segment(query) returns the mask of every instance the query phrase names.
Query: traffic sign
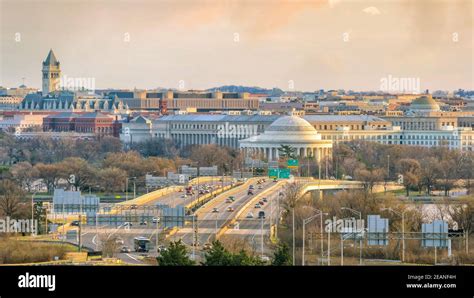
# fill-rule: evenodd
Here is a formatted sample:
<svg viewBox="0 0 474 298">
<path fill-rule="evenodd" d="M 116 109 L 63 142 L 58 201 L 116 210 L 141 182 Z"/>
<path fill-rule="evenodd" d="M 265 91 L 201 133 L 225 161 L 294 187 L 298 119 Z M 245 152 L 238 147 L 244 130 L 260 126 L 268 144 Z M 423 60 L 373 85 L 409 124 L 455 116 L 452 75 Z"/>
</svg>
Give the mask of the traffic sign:
<svg viewBox="0 0 474 298">
<path fill-rule="evenodd" d="M 290 169 L 280 169 L 279 174 L 279 178 L 284 178 L 288 179 L 290 176 Z"/>
<path fill-rule="evenodd" d="M 284 178 L 288 179 L 290 176 L 290 169 L 269 169 L 269 178 Z"/>
<path fill-rule="evenodd" d="M 297 168 L 299 164 L 298 160 L 296 159 L 289 159 L 287 162 L 287 166 L 290 168 Z"/>
</svg>

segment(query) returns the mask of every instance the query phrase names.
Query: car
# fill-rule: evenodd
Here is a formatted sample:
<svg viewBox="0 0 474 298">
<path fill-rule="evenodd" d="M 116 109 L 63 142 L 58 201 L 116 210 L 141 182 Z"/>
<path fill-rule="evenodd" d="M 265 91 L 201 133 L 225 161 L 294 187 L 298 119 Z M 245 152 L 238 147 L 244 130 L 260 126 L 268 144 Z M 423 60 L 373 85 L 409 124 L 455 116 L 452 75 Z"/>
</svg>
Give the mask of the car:
<svg viewBox="0 0 474 298">
<path fill-rule="evenodd" d="M 248 195 L 253 195 L 254 194 L 252 190 L 249 190 L 248 193 Z"/>
<path fill-rule="evenodd" d="M 265 219 L 265 212 L 263 211 L 259 211 L 258 216 L 259 219 Z"/>
<path fill-rule="evenodd" d="M 213 208 L 212 212 L 214 213 L 218 213 L 218 211 L 219 213 L 218 208 Z"/>
<path fill-rule="evenodd" d="M 131 249 L 129 247 L 125 246 L 123 246 L 120 250 L 121 253 L 130 253 L 131 251 Z"/>
<path fill-rule="evenodd" d="M 246 217 L 247 218 L 253 218 L 254 217 L 252 212 L 249 212 Z"/>
<path fill-rule="evenodd" d="M 147 222 L 146 221 L 142 221 L 141 220 L 140 225 L 147 225 Z"/>
<path fill-rule="evenodd" d="M 78 221 L 72 221 L 71 224 L 71 226 L 79 226 L 80 224 L 80 222 Z"/>
<path fill-rule="evenodd" d="M 160 218 L 158 217 L 159 218 L 155 217 L 152 219 L 153 224 L 154 223 L 159 223 L 160 222 Z"/>
<path fill-rule="evenodd" d="M 130 206 L 130 209 L 136 209 L 139 207 L 135 204 L 134 204 Z"/>
<path fill-rule="evenodd" d="M 123 245 L 124 244 L 124 240 L 120 238 L 116 238 L 115 243 L 121 245 Z"/>
<path fill-rule="evenodd" d="M 123 226 L 126 227 L 131 227 L 132 225 L 132 223 L 130 222 L 124 222 Z"/>
<path fill-rule="evenodd" d="M 263 201 L 259 201 L 259 204 L 263 206 L 264 204 L 264 202 Z"/>
<path fill-rule="evenodd" d="M 197 246 L 195 247 L 200 246 L 200 243 L 198 242 L 194 242 L 190 245 L 195 246 Z"/>
<path fill-rule="evenodd" d="M 188 197 L 186 196 L 188 195 L 184 194 L 180 196 L 180 198 L 185 199 Z"/>
<path fill-rule="evenodd" d="M 227 210 L 229 212 L 233 212 L 234 210 L 234 208 L 232 207 L 228 207 Z"/>
<path fill-rule="evenodd" d="M 158 245 L 157 252 L 159 253 L 166 252 L 168 250 L 164 245 L 160 245 L 159 247 Z"/>
<path fill-rule="evenodd" d="M 262 189 L 263 188 L 261 184 L 260 186 L 259 184 L 258 189 Z"/>
<path fill-rule="evenodd" d="M 250 189 L 254 189 L 254 185 L 250 185 L 249 188 Z"/>
<path fill-rule="evenodd" d="M 277 178 L 275 178 L 274 177 L 273 182 L 277 182 Z"/>
<path fill-rule="evenodd" d="M 181 188 L 182 189 L 177 190 L 180 192 L 183 192 L 185 190 Z"/>
<path fill-rule="evenodd" d="M 228 198 L 227 200 L 226 198 L 226 203 L 232 203 L 233 201 Z"/>
<path fill-rule="evenodd" d="M 228 200 L 229 198 L 231 201 L 235 201 L 235 197 L 233 196 L 229 196 Z"/>
<path fill-rule="evenodd" d="M 203 250 L 208 250 L 212 249 L 212 244 L 210 243 L 205 243 L 203 247 Z"/>
<path fill-rule="evenodd" d="M 268 199 L 265 197 L 261 200 L 266 203 L 267 201 L 268 203 Z"/>
<path fill-rule="evenodd" d="M 258 204 L 255 204 L 254 208 L 261 208 L 261 205 L 257 203 Z"/>
</svg>

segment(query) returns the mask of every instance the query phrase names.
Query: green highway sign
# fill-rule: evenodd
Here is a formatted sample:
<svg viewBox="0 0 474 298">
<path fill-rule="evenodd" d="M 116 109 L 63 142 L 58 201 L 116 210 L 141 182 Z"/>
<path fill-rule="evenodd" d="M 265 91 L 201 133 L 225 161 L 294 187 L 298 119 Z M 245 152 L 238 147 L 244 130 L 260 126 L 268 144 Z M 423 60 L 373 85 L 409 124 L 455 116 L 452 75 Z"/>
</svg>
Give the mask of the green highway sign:
<svg viewBox="0 0 474 298">
<path fill-rule="evenodd" d="M 290 168 L 297 168 L 299 164 L 298 160 L 294 159 L 289 159 L 287 162 L 287 166 Z"/>
<path fill-rule="evenodd" d="M 269 169 L 269 178 L 278 178 L 279 174 L 279 169 Z"/>
<path fill-rule="evenodd" d="M 290 178 L 290 169 L 280 169 L 279 174 L 279 178 L 286 178 L 286 179 Z"/>
<path fill-rule="evenodd" d="M 268 172 L 269 178 L 284 178 L 288 179 L 290 176 L 290 169 L 269 169 L 269 174 Z"/>
</svg>

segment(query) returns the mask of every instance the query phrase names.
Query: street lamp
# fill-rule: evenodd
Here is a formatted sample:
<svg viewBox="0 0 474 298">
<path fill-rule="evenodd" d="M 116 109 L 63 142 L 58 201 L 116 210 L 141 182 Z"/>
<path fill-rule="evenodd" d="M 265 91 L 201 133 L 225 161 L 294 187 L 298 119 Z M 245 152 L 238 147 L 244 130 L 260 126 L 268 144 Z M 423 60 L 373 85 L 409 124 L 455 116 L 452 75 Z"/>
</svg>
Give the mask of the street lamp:
<svg viewBox="0 0 474 298">
<path fill-rule="evenodd" d="M 31 226 L 35 225 L 34 224 L 34 197 L 38 191 L 37 191 L 33 193 L 31 197 L 31 206 L 32 204 L 31 211 L 32 213 Z M 37 231 L 34 232 L 37 233 Z"/>
<path fill-rule="evenodd" d="M 138 177 L 126 177 L 126 201 L 128 201 L 128 181 L 129 179 L 133 179 L 134 180 L 133 184 L 134 182 L 134 199 L 136 196 L 136 178 Z"/>
<path fill-rule="evenodd" d="M 341 210 L 348 210 L 354 213 L 355 214 L 359 215 L 360 223 L 361 225 L 362 223 L 362 213 L 359 211 L 346 207 L 342 207 Z M 362 232 L 361 235 L 359 242 L 359 265 L 362 265 Z M 342 242 L 341 247 L 343 247 L 343 242 Z M 341 241 L 344 241 L 342 239 L 341 237 Z"/>
<path fill-rule="evenodd" d="M 409 210 L 406 210 L 402 212 L 397 211 L 391 208 L 382 208 L 381 211 L 385 211 L 386 210 L 394 213 L 400 216 L 401 216 L 402 222 L 402 262 L 406 261 L 405 260 L 405 233 L 404 228 L 405 224 L 404 221 L 404 217 L 405 213 Z"/>
<path fill-rule="evenodd" d="M 323 215 L 328 215 L 328 213 L 324 213 L 320 210 L 311 207 L 313 210 L 317 212 L 317 213 L 305 219 L 303 219 L 303 236 L 302 255 L 302 266 L 306 265 L 305 264 L 305 225 L 309 223 L 314 219 L 319 216 L 321 220 L 320 224 L 321 242 L 321 259 L 323 256 L 323 237 L 322 239 L 323 230 L 322 225 L 323 227 Z"/>
</svg>

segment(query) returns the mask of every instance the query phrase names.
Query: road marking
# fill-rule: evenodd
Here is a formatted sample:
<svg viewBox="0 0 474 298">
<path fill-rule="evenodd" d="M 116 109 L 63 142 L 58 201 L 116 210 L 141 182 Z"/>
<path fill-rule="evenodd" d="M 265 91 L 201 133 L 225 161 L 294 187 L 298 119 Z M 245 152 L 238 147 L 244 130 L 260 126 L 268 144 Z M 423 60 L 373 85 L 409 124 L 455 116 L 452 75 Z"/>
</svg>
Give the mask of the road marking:
<svg viewBox="0 0 474 298">
<path fill-rule="evenodd" d="M 138 262 L 142 262 L 141 261 L 134 257 L 130 254 L 126 253 L 127 256 L 132 259 Z"/>
<path fill-rule="evenodd" d="M 95 240 L 97 236 L 96 234 L 92 239 L 92 243 L 95 245 L 97 245 L 97 242 L 96 244 Z"/>
</svg>

